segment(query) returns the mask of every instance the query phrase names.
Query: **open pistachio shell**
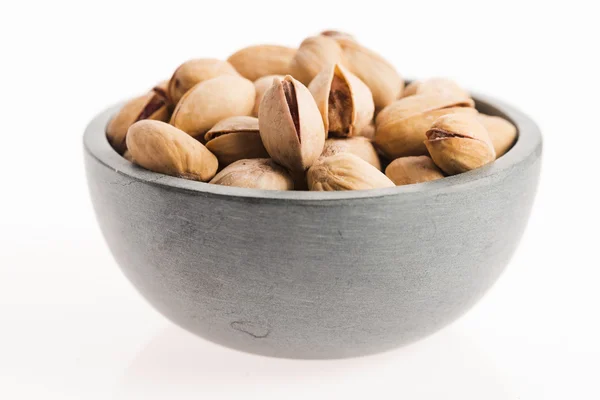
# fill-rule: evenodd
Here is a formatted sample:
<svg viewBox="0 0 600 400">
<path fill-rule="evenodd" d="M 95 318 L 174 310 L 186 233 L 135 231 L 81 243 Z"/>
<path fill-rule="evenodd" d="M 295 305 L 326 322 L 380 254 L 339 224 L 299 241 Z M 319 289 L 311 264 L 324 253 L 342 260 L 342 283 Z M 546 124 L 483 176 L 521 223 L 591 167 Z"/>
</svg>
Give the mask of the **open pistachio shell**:
<svg viewBox="0 0 600 400">
<path fill-rule="evenodd" d="M 231 75 L 221 75 L 221 76 L 201 82 L 188 91 L 180 100 L 171 117 L 170 123 L 174 126 L 194 137 L 201 137 L 219 121 L 232 116 L 247 116 L 251 114 L 254 105 L 255 91 L 253 83 L 243 77 Z"/>
<path fill-rule="evenodd" d="M 293 190 L 293 182 L 288 172 L 269 158 L 264 159 L 247 159 L 239 160 L 226 167 L 213 178 L 209 183 L 222 185 L 267 190 Z"/>
<path fill-rule="evenodd" d="M 381 170 L 381 163 L 377 153 L 370 140 L 364 137 L 358 136 L 353 138 L 341 139 L 335 138 L 327 139 L 322 153 L 322 157 L 326 157 L 343 152 L 347 152 L 355 155 L 366 161 L 379 170 Z"/>
<path fill-rule="evenodd" d="M 254 81 L 261 77 L 269 75 L 285 75 L 290 73 L 290 63 L 296 52 L 296 49 L 277 45 L 257 45 L 244 48 L 231 55 L 228 60 L 241 75 L 252 81 Z"/>
<path fill-rule="evenodd" d="M 276 162 L 292 171 L 303 171 L 309 168 L 322 152 L 325 139 L 325 133 L 322 119 L 317 106 L 309 90 L 301 83 L 288 75 L 282 80 L 274 79 L 272 87 L 268 89 L 263 98 L 259 110 L 259 125 L 261 138 L 268 153 Z"/>
<path fill-rule="evenodd" d="M 429 156 L 411 156 L 409 157 L 401 157 L 396 159 L 387 166 L 385 173 L 397 186 L 411 184 L 420 183 L 440 179 L 444 177 L 443 173 L 435 164 Z"/>
<path fill-rule="evenodd" d="M 372 95 L 368 87 L 359 79 L 345 68 L 338 64 L 334 64 L 320 72 L 311 82 L 308 87 L 312 94 L 321 113 L 326 131 L 333 136 L 342 137 L 348 137 L 356 135 L 372 121 L 374 113 L 374 105 Z"/>
<path fill-rule="evenodd" d="M 135 122 L 130 128 L 127 135 L 127 146 L 133 162 L 151 171 L 205 182 L 211 179 L 216 173 L 218 166 L 217 158 L 199 142 L 184 132 L 164 122 L 148 120 Z"/>
<path fill-rule="evenodd" d="M 377 115 L 376 119 L 377 129 L 387 124 L 406 117 L 419 113 L 450 107 L 474 107 L 474 102 L 470 97 L 466 96 L 452 94 L 448 95 L 441 95 L 434 93 L 432 94 L 425 94 L 409 96 L 395 101 L 387 106 Z"/>
<path fill-rule="evenodd" d="M 195 59 L 189 60 L 180 65 L 175 71 L 168 84 L 168 95 L 170 100 L 173 104 L 177 104 L 178 102 L 185 93 L 197 84 L 206 80 L 214 78 L 221 75 L 240 75 L 229 62 L 216 59 L 202 58 L 204 59 Z"/>
<path fill-rule="evenodd" d="M 389 187 L 395 187 L 394 183 L 379 170 L 361 158 L 351 153 L 343 152 L 327 157 L 322 157 L 308 170 L 307 177 L 309 189 L 312 191 L 330 191 L 371 189 Z"/>
<path fill-rule="evenodd" d="M 380 125 L 376 130 L 374 142 L 377 148 L 389 159 L 394 159 L 400 157 L 424 155 L 428 154 L 424 141 L 426 138 L 426 133 L 436 119 L 443 115 L 458 113 L 459 114 L 469 114 L 476 115 L 477 111 L 473 108 L 467 107 L 450 107 L 418 113 L 397 119 L 389 123 Z"/>
<path fill-rule="evenodd" d="M 436 120 L 426 134 L 427 138 L 425 144 L 435 164 L 447 174 L 452 175 L 468 171 L 482 166 L 495 160 L 496 156 L 493 146 L 486 129 L 479 121 L 476 115 L 460 114 L 450 114 L 441 117 Z"/>
<path fill-rule="evenodd" d="M 338 37 L 336 40 L 340 45 L 343 52 L 342 63 L 368 86 L 372 93 L 376 109 L 380 110 L 400 97 L 404 86 L 404 81 L 394 67 L 386 60 L 376 53 L 362 46 L 353 40 Z"/>
<path fill-rule="evenodd" d="M 319 36 L 309 37 L 302 42 L 290 64 L 291 74 L 297 79 L 305 85 L 307 85 L 313 80 L 315 76 L 325 68 L 342 61 L 343 55 L 341 47 L 336 40 L 330 37 L 321 35 Z"/>
<path fill-rule="evenodd" d="M 517 136 L 517 128 L 511 123 L 505 119 L 500 117 L 481 114 L 477 117 L 487 130 L 496 153 L 497 158 L 505 154 L 515 143 Z"/>
<path fill-rule="evenodd" d="M 263 146 L 259 131 L 257 118 L 245 116 L 237 116 L 228 118 L 218 123 L 210 130 L 205 134 L 206 146 L 218 159 L 221 167 L 226 166 L 236 161 L 244 159 L 268 158 L 268 154 Z"/>
<path fill-rule="evenodd" d="M 434 93 L 415 95 L 403 98 L 392 103 L 385 108 L 377 115 L 376 122 L 375 144 L 377 148 L 381 150 L 387 158 L 394 159 L 399 157 L 424 155 L 428 154 L 424 145 L 425 134 L 435 119 L 443 115 L 454 113 L 477 113 L 475 109 L 471 108 L 474 104 L 473 100 L 468 97 L 453 94 L 444 96 Z"/>
<path fill-rule="evenodd" d="M 110 144 L 116 151 L 122 154 L 127 150 L 126 137 L 129 127 L 136 122 L 145 119 L 164 121 L 168 121 L 170 114 L 170 106 L 168 101 L 164 95 L 159 84 L 157 87 L 146 94 L 133 99 L 126 103 L 109 123 L 106 130 L 106 134 Z"/>
<path fill-rule="evenodd" d="M 470 94 L 462 88 L 454 81 L 446 78 L 432 78 L 425 80 L 412 82 L 406 86 L 403 92 L 403 97 L 406 97 L 418 94 L 437 94 L 445 96 L 456 96 L 468 98 Z"/>
<path fill-rule="evenodd" d="M 273 83 L 273 79 L 277 79 L 281 80 L 285 77 L 282 75 L 268 75 L 260 78 L 254 81 L 255 91 L 256 91 L 255 102 L 253 110 L 252 115 L 256 117 L 258 116 L 259 107 L 265 92 L 271 87 Z"/>
</svg>

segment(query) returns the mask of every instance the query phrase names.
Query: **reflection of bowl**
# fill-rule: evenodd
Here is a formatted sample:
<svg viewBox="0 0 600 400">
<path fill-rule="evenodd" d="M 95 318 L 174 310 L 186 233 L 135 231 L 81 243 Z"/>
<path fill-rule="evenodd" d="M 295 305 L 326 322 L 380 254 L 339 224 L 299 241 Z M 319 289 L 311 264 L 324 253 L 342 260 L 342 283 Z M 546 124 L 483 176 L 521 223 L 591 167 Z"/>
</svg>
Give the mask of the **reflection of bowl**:
<svg viewBox="0 0 600 400">
<path fill-rule="evenodd" d="M 519 140 L 507 154 L 486 167 L 428 183 L 365 191 L 341 192 L 276 192 L 212 185 L 158 174 L 135 167 L 111 149 L 103 131 L 115 108 L 103 112 L 90 123 L 84 137 L 86 166 L 90 190 L 99 223 L 112 252 L 127 277 L 153 306 L 178 325 L 214 342 L 245 351 L 274 356 L 301 358 L 333 358 L 362 355 L 390 349 L 424 337 L 451 322 L 473 305 L 495 281 L 508 262 L 526 225 L 538 181 L 542 141 L 535 123 L 510 106 L 478 96 L 478 108 L 485 113 L 507 117 L 519 128 Z"/>
</svg>

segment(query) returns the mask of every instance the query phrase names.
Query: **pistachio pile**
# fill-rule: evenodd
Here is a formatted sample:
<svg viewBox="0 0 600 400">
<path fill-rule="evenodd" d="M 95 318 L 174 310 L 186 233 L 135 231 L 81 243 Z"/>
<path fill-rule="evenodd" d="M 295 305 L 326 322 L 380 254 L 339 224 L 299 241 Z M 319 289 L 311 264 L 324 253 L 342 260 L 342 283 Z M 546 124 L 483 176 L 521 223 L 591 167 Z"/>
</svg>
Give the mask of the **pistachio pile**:
<svg viewBox="0 0 600 400">
<path fill-rule="evenodd" d="M 297 49 L 273 45 L 250 46 L 231 55 L 227 61 L 206 58 L 189 60 L 176 69 L 170 80 L 162 82 L 147 93 L 126 103 L 108 124 L 106 134 L 111 146 L 126 159 L 151 171 L 214 184 L 271 190 L 303 190 L 326 191 L 371 189 L 426 182 L 475 169 L 493 161 L 507 152 L 516 140 L 517 128 L 502 118 L 479 113 L 470 94 L 450 79 L 436 78 L 413 82 L 407 85 L 392 65 L 379 55 L 360 44 L 351 35 L 334 31 L 326 31 L 303 41 Z"/>
</svg>

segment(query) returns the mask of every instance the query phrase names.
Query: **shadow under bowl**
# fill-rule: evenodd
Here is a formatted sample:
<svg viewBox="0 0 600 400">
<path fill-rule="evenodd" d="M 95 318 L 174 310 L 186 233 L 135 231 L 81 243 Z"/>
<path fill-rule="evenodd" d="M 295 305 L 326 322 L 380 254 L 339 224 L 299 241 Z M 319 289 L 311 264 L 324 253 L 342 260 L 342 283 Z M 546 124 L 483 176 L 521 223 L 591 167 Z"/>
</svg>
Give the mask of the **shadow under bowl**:
<svg viewBox="0 0 600 400">
<path fill-rule="evenodd" d="M 139 292 L 162 314 L 180 326 L 204 338 L 234 349 L 271 356 L 298 358 L 338 358 L 364 355 L 388 350 L 424 337 L 446 326 L 475 304 L 496 280 L 512 256 L 528 220 L 539 177 L 542 141 L 538 128 L 527 116 L 510 106 L 484 96 L 475 96 L 479 111 L 508 118 L 518 127 L 519 136 L 514 148 L 493 163 L 473 171 L 427 183 L 384 189 L 342 192 L 279 192 L 212 185 L 149 172 L 127 162 L 109 146 L 104 129 L 118 107 L 107 109 L 91 121 L 84 134 L 85 162 L 90 192 L 100 227 L 117 263 Z"/>
</svg>

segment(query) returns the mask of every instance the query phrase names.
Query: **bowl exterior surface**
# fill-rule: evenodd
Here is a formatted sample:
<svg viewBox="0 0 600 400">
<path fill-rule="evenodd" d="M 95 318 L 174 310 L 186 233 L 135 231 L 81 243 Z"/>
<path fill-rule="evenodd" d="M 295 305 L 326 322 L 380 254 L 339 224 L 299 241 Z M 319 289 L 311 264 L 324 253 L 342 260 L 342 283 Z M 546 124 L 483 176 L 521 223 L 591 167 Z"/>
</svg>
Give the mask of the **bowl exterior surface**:
<svg viewBox="0 0 600 400">
<path fill-rule="evenodd" d="M 356 356 L 387 350 L 417 340 L 445 326 L 470 308 L 498 278 L 510 259 L 526 225 L 535 193 L 540 169 L 541 140 L 529 141 L 526 154 L 517 162 L 497 168 L 492 165 L 484 177 L 472 180 L 461 178 L 450 185 L 436 182 L 413 186 L 419 189 L 391 188 L 381 195 L 359 198 L 333 198 L 325 200 L 232 196 L 164 185 L 171 178 L 138 169 L 135 178 L 104 161 L 102 152 L 113 151 L 97 144 L 108 117 L 106 112 L 91 123 L 85 138 L 85 160 L 90 192 L 101 229 L 114 257 L 129 280 L 156 309 L 178 325 L 209 340 L 236 349 L 272 356 L 299 358 L 334 358 Z M 133 168 L 123 159 L 123 168 Z M 209 185 L 193 182 L 201 188 Z"/>
</svg>

